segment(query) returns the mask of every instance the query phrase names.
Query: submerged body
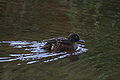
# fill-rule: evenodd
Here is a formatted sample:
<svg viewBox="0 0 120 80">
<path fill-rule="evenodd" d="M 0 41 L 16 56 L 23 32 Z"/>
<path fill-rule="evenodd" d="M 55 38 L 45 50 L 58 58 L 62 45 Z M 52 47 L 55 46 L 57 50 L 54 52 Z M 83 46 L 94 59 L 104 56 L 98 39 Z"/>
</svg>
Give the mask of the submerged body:
<svg viewBox="0 0 120 80">
<path fill-rule="evenodd" d="M 63 37 L 53 38 L 47 40 L 43 40 L 43 42 L 47 43 L 41 48 L 48 50 L 54 51 L 57 52 L 70 51 L 75 51 L 76 50 L 78 46 L 75 42 L 79 41 L 80 40 L 78 34 L 75 34 L 73 33 L 69 35 L 68 38 Z"/>
</svg>

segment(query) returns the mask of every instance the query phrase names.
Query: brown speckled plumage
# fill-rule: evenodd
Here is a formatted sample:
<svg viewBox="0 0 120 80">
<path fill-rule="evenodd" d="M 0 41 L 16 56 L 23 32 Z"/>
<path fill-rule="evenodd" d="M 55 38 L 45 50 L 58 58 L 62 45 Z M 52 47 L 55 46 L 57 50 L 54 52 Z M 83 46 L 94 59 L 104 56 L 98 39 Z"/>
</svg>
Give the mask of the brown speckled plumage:
<svg viewBox="0 0 120 80">
<path fill-rule="evenodd" d="M 79 37 L 79 36 L 80 35 L 76 34 L 73 33 L 69 35 L 68 38 L 63 37 L 53 38 L 47 40 L 43 40 L 43 42 L 47 43 L 41 48 L 48 50 L 56 51 L 57 52 L 70 51 L 75 51 L 77 49 L 78 45 L 74 43 L 80 40 Z"/>
</svg>

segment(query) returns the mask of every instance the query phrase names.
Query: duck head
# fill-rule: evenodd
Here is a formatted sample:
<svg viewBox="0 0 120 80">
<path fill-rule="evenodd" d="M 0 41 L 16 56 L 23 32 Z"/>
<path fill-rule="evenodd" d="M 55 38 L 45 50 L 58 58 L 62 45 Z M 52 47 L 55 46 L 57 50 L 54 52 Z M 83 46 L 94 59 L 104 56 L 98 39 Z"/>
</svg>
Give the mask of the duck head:
<svg viewBox="0 0 120 80">
<path fill-rule="evenodd" d="M 80 38 L 78 34 L 72 33 L 68 36 L 68 38 L 72 43 L 77 42 L 86 42 L 84 40 L 80 40 Z"/>
</svg>

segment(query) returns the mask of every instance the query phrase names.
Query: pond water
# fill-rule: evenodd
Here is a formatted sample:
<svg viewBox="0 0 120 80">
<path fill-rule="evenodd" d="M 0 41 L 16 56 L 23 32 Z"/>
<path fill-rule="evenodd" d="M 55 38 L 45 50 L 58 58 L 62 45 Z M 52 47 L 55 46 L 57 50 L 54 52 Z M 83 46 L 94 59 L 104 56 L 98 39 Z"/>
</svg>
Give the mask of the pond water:
<svg viewBox="0 0 120 80">
<path fill-rule="evenodd" d="M 19 62 L 15 65 L 21 65 L 24 61 L 27 64 L 33 64 L 31 63 L 41 62 L 41 63 L 45 62 L 49 62 L 63 58 L 70 57 L 68 56 L 78 55 L 83 53 L 87 51 L 88 49 L 85 48 L 85 45 L 80 45 L 79 43 L 78 49 L 77 47 L 76 52 L 72 53 L 62 52 L 61 53 L 49 52 L 43 49 L 40 48 L 46 43 L 42 43 L 35 41 L 27 42 L 29 41 L 0 41 L 0 45 L 2 45 L 2 47 L 1 51 L 6 51 L 2 53 L 1 53 L 0 62 L 7 62 L 14 61 L 12 62 L 16 61 Z M 9 50 L 14 50 L 9 52 L 11 53 L 6 54 L 7 50 L 8 52 Z M 29 53 L 24 53 L 24 51 L 29 51 Z M 18 50 L 18 53 L 15 53 L 16 50 Z M 22 52 L 19 50 L 23 50 Z"/>
<path fill-rule="evenodd" d="M 43 1 L 43 3 L 44 4 L 40 4 L 42 1 L 37 1 L 25 3 L 20 2 L 23 6 L 23 10 L 24 9 L 24 5 L 30 5 L 25 7 L 28 9 L 27 14 L 23 14 L 22 16 L 25 17 L 21 20 L 24 20 L 18 26 L 18 23 L 14 21 L 14 18 L 12 15 L 13 14 L 17 15 L 15 12 L 12 12 L 10 11 L 11 14 L 7 14 L 11 16 L 11 21 L 10 21 L 6 19 L 5 21 L 7 22 L 8 21 L 7 25 L 3 24 L 3 28 L 2 26 L 0 37 L 1 35 L 0 48 L 0 62 L 4 63 L 7 62 L 18 62 L 17 64 L 20 65 L 25 62 L 26 64 L 30 64 L 38 62 L 48 62 L 56 60 L 59 60 L 59 58 L 65 58 L 71 55 L 78 55 L 83 53 L 87 51 L 86 47 L 85 49 L 85 44 L 79 44 L 79 46 L 76 52 L 72 54 L 64 52 L 60 53 L 58 53 L 48 52 L 42 49 L 41 48 L 40 46 L 45 44 L 41 43 L 42 40 L 45 39 L 56 37 L 66 37 L 69 35 L 67 34 L 73 33 L 73 28 L 69 22 L 69 19 L 67 14 L 69 9 L 69 2 L 65 1 L 67 0 L 57 1 L 53 1 L 55 0 L 49 2 L 49 0 L 45 1 Z M 36 18 L 37 12 L 41 14 Z M 34 10 L 34 12 L 29 11 L 29 9 Z M 25 21 L 28 17 L 28 25 L 26 21 Z M 33 16 L 34 17 L 33 21 L 31 17 L 32 16 Z M 33 7 L 37 9 L 33 9 L 30 7 Z M 11 3 L 10 5 L 16 5 Z M 13 19 L 14 22 L 13 23 L 11 22 Z M 20 8 L 16 8 L 16 10 L 18 9 Z M 42 15 L 44 16 L 46 17 L 42 17 Z M 38 4 L 39 3 L 39 6 L 37 6 Z M 42 11 L 44 12 L 41 13 L 41 11 Z M 28 16 L 28 15 L 32 15 L 31 16 Z M 22 62 L 19 62 L 20 60 Z M 8 6 L 7 4 L 6 6 Z M 12 7 L 14 6 L 10 6 Z M 40 12 L 39 11 L 40 8 Z M 56 5 L 57 4 L 59 5 Z M 36 20 L 37 19 L 39 20 Z M 32 23 L 33 22 L 35 23 Z M 20 26 L 21 25 L 23 26 Z M 7 32 L 4 32 L 5 31 Z"/>
<path fill-rule="evenodd" d="M 0 12 L 1 10 L 0 17 L 0 80 L 108 80 L 107 77 L 111 76 L 115 80 L 119 80 L 120 78 L 117 79 L 114 75 L 119 77 L 120 73 L 120 44 L 119 46 L 120 40 L 120 0 L 108 0 L 110 1 L 104 0 L 0 0 Z M 64 52 L 57 53 L 48 51 L 41 49 L 41 46 L 43 46 L 42 40 L 57 37 L 67 37 L 71 33 L 76 33 L 80 35 L 80 39 L 85 40 L 85 43 L 77 43 L 79 46 L 76 51 L 77 52 L 72 53 Z"/>
</svg>

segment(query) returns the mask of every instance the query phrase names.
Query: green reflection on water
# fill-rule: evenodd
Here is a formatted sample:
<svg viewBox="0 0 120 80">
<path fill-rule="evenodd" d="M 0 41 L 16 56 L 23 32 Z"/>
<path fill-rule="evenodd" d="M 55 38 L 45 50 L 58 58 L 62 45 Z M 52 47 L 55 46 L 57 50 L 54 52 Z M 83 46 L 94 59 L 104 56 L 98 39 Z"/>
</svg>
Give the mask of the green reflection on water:
<svg viewBox="0 0 120 80">
<path fill-rule="evenodd" d="M 35 0 L 35 2 L 30 2 L 33 1 L 34 0 L 30 0 L 26 5 L 25 9 L 22 9 L 26 11 L 23 16 L 22 21 L 22 23 L 19 19 L 20 15 L 16 13 L 22 11 L 16 11 L 18 7 L 20 10 L 23 2 L 19 4 L 17 8 L 12 8 L 17 5 L 14 5 L 9 3 L 9 6 L 12 5 L 11 7 L 13 11 L 8 10 L 6 14 L 8 16 L 4 15 L 3 18 L 4 24 L 1 25 L 0 30 L 0 40 L 36 40 L 41 41 L 41 40 L 53 37 L 61 36 L 65 36 L 65 37 L 70 33 L 72 32 L 79 33 L 82 39 L 86 40 L 87 49 L 88 47 L 90 51 L 80 57 L 78 61 L 72 63 L 67 59 L 62 60 L 53 62 L 46 64 L 37 64 L 18 66 L 13 64 L 17 64 L 15 63 L 11 62 L 7 63 L 1 63 L 0 70 L 1 80 L 55 80 L 109 80 L 119 80 L 120 78 L 120 77 L 115 75 L 120 75 L 120 54 L 119 56 L 120 48 L 119 44 L 120 42 L 120 31 L 119 33 L 120 27 L 120 9 L 119 11 L 120 6 L 119 5 L 120 1 L 118 0 L 103 1 L 93 0 L 90 1 L 86 0 L 72 0 L 69 2 L 70 7 L 68 7 L 68 4 L 63 4 L 59 3 L 59 0 L 58 1 L 52 0 Z M 3 54 L 4 51 L 0 51 Z"/>
</svg>

